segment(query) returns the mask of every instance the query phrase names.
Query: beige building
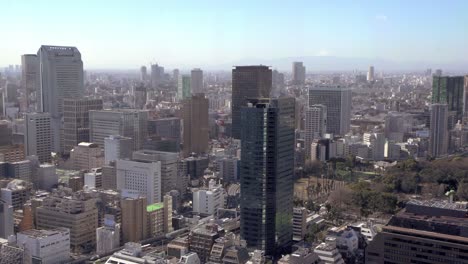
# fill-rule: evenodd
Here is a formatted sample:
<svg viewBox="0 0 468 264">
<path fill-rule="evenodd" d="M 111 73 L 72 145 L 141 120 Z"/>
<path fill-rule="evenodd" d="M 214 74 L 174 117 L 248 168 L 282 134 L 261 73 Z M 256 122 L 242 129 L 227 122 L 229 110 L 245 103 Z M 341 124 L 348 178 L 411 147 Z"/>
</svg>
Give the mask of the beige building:
<svg viewBox="0 0 468 264">
<path fill-rule="evenodd" d="M 92 168 L 96 168 L 101 167 L 104 163 L 104 155 L 103 151 L 97 144 L 85 142 L 81 142 L 71 150 L 70 155 L 71 161 L 73 165 L 73 169 L 78 170 L 91 170 Z"/>
<path fill-rule="evenodd" d="M 208 151 L 209 132 L 208 117 L 208 113 L 209 103 L 207 98 L 205 98 L 204 94 L 194 94 L 191 98 L 183 100 L 183 156 L 188 157 L 192 153 L 202 154 Z"/>
<path fill-rule="evenodd" d="M 88 252 L 93 251 L 96 243 L 96 229 L 98 226 L 98 210 L 96 206 L 97 199 L 93 193 L 82 191 L 74 192 L 69 188 L 60 188 L 53 192 L 47 197 L 43 199 L 42 205 L 36 209 L 36 217 L 37 229 L 51 229 L 59 227 L 69 228 L 70 232 L 70 245 L 73 252 Z"/>
<path fill-rule="evenodd" d="M 148 233 L 147 228 L 147 201 L 145 197 L 131 198 L 128 197 L 121 200 L 121 219 L 122 239 L 124 243 L 129 242 L 137 242 L 146 238 Z"/>
</svg>

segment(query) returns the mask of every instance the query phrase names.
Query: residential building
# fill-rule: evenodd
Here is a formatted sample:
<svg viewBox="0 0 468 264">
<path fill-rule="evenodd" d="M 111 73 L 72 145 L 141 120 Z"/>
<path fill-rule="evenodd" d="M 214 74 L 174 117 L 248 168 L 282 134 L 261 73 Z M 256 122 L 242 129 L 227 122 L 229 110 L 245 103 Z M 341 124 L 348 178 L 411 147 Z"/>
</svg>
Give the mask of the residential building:
<svg viewBox="0 0 468 264">
<path fill-rule="evenodd" d="M 296 241 L 301 241 L 304 239 L 307 232 L 307 223 L 308 211 L 306 208 L 302 207 L 297 207 L 293 208 L 293 221 L 292 225 L 293 233 L 293 240 Z"/>
</svg>

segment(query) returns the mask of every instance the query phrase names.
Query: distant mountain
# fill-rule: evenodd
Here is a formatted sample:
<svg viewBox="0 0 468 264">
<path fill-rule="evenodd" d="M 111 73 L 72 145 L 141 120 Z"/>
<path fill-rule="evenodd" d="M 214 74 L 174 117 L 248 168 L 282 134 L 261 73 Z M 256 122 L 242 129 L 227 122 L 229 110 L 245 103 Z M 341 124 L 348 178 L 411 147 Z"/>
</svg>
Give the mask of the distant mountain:
<svg viewBox="0 0 468 264">
<path fill-rule="evenodd" d="M 232 66 L 241 65 L 258 65 L 260 64 L 270 66 L 274 69 L 291 72 L 292 68 L 292 62 L 297 61 L 302 61 L 306 67 L 308 72 L 323 72 L 346 71 L 351 71 L 356 70 L 366 72 L 371 64 L 374 66 L 376 72 L 382 71 L 423 71 L 428 68 L 437 69 L 442 69 L 446 72 L 459 73 L 468 73 L 468 62 L 436 63 L 424 61 L 416 61 L 400 62 L 384 59 L 355 58 L 347 57 L 323 56 L 308 56 L 304 57 L 292 57 L 266 60 L 268 59 L 245 59 L 233 62 L 229 64 L 206 66 L 206 70 L 230 70 Z"/>
</svg>

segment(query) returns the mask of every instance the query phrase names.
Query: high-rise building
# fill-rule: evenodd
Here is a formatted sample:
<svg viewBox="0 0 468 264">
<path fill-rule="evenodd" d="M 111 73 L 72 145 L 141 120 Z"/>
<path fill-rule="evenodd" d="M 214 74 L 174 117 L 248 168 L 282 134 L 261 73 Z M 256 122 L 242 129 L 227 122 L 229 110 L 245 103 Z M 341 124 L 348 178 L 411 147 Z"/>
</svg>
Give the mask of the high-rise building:
<svg viewBox="0 0 468 264">
<path fill-rule="evenodd" d="M 447 104 L 432 104 L 431 109 L 430 121 L 429 146 L 429 154 L 433 157 L 439 157 L 447 154 L 448 148 L 448 117 L 449 113 Z"/>
<path fill-rule="evenodd" d="M 285 85 L 284 74 L 277 71 L 278 70 L 273 70 L 272 73 L 272 83 L 271 96 L 274 97 L 278 97 L 281 95 L 281 91 L 283 90 Z"/>
<path fill-rule="evenodd" d="M 80 143 L 83 142 L 90 142 L 90 124 L 89 111 L 94 110 L 103 110 L 103 103 L 102 99 L 96 99 L 86 98 L 82 99 L 78 98 L 72 99 L 64 99 L 64 110 L 63 133 L 63 142 L 62 153 L 69 154 L 70 150 Z"/>
<path fill-rule="evenodd" d="M 183 105 L 183 156 L 188 157 L 192 153 L 202 154 L 207 153 L 208 149 L 209 132 L 208 115 L 209 102 L 207 98 L 205 98 L 204 94 L 195 94 L 189 99 L 184 100 Z"/>
<path fill-rule="evenodd" d="M 150 136 L 158 136 L 162 138 L 175 140 L 177 145 L 180 145 L 181 141 L 181 118 L 171 117 L 169 118 L 164 118 L 153 120 L 148 120 L 148 130 Z"/>
<path fill-rule="evenodd" d="M 174 69 L 173 72 L 173 77 L 172 75 L 173 81 L 174 79 L 176 83 L 177 83 L 179 79 L 179 75 L 180 73 L 179 69 Z"/>
<path fill-rule="evenodd" d="M 121 221 L 122 239 L 124 243 L 129 242 L 137 242 L 142 240 L 146 238 L 148 233 L 147 230 L 147 216 L 146 212 L 147 204 L 147 199 L 144 197 L 126 197 L 121 200 Z"/>
<path fill-rule="evenodd" d="M 36 101 L 39 89 L 39 65 L 38 58 L 36 54 L 26 54 L 21 56 L 22 68 L 22 74 L 21 78 L 22 88 L 24 89 L 26 98 L 26 104 L 28 108 Z"/>
<path fill-rule="evenodd" d="M 464 108 L 463 104 L 464 98 L 464 76 L 434 76 L 432 86 L 432 104 L 447 104 L 449 112 L 455 112 L 455 118 L 454 123 L 462 120 Z"/>
<path fill-rule="evenodd" d="M 179 75 L 177 90 L 177 98 L 180 100 L 182 100 L 190 98 L 192 93 L 191 90 L 191 79 L 190 75 Z"/>
<path fill-rule="evenodd" d="M 25 116 L 25 123 L 26 131 L 24 139 L 25 141 L 25 152 L 27 156 L 36 155 L 41 163 L 47 163 L 51 162 L 51 117 L 49 113 L 27 113 Z"/>
<path fill-rule="evenodd" d="M 51 116 L 52 146 L 53 152 L 60 152 L 61 125 L 63 114 L 63 100 L 66 98 L 79 98 L 83 96 L 84 92 L 83 65 L 80 53 L 76 47 L 42 46 L 38 52 L 38 58 L 40 66 L 40 93 L 38 103 L 38 112 L 49 112 Z"/>
<path fill-rule="evenodd" d="M 158 89 L 163 80 L 164 74 L 164 68 L 160 66 L 157 64 L 152 64 L 151 67 L 151 85 L 153 89 Z"/>
<path fill-rule="evenodd" d="M 89 171 L 93 168 L 97 168 L 101 167 L 104 163 L 104 155 L 103 151 L 97 144 L 93 143 L 85 142 L 81 142 L 71 150 L 70 155 L 70 160 L 73 165 L 73 169 L 78 170 L 84 170 Z"/>
<path fill-rule="evenodd" d="M 367 81 L 370 82 L 374 81 L 375 79 L 374 66 L 369 66 L 369 69 L 367 75 Z"/>
<path fill-rule="evenodd" d="M 9 236 L 14 234 L 14 223 L 13 210 L 13 206 L 2 199 L 0 199 L 0 238 L 8 239 Z"/>
<path fill-rule="evenodd" d="M 90 111 L 90 142 L 97 143 L 100 147 L 104 147 L 104 139 L 112 135 L 118 135 L 133 138 L 134 151 L 135 150 L 141 149 L 146 139 L 148 132 L 147 125 L 148 127 L 148 112 L 141 110 L 103 110 L 101 111 Z"/>
<path fill-rule="evenodd" d="M 65 228 L 56 228 L 48 230 L 41 230 L 33 229 L 17 233 L 17 244 L 28 250 L 32 257 L 41 261 L 40 263 L 48 264 L 57 263 L 65 263 L 70 261 L 70 231 Z"/>
<path fill-rule="evenodd" d="M 130 159 L 132 155 L 133 149 L 133 142 L 132 138 L 120 136 L 111 135 L 111 136 L 104 138 L 104 150 L 105 164 L 109 164 L 111 161 L 115 161 L 119 159 Z"/>
<path fill-rule="evenodd" d="M 142 109 L 145 107 L 147 99 L 147 88 L 143 85 L 145 84 L 138 84 L 140 85 L 135 85 L 133 86 L 134 106 L 137 109 Z"/>
<path fill-rule="evenodd" d="M 302 85 L 305 83 L 306 69 L 302 62 L 293 62 L 292 67 L 292 78 L 293 84 L 298 85 Z"/>
<path fill-rule="evenodd" d="M 313 140 L 322 138 L 326 132 L 327 126 L 327 107 L 318 103 L 317 105 L 312 105 L 306 108 L 305 129 L 305 153 L 306 159 L 310 159 L 311 149 L 311 145 Z"/>
<path fill-rule="evenodd" d="M 327 132 L 336 135 L 344 135 L 349 132 L 351 115 L 352 101 L 352 93 L 350 88 L 339 86 L 326 86 L 322 85 L 320 86 L 315 86 L 309 90 L 309 106 L 317 104 L 325 105 L 327 109 Z"/>
<path fill-rule="evenodd" d="M 141 195 L 146 197 L 148 204 L 151 204 L 161 202 L 161 162 L 147 162 L 139 161 L 121 160 L 117 160 L 116 165 L 116 170 L 117 190 L 130 190 L 137 191 Z"/>
<path fill-rule="evenodd" d="M 295 140 L 294 128 L 295 100 L 291 98 L 281 98 L 277 99 L 251 99 L 246 107 L 242 108 L 241 115 L 242 128 L 240 177 L 241 181 L 241 237 L 246 240 L 248 247 L 264 250 L 267 255 L 272 255 L 286 245 L 292 240 L 292 228 L 291 224 L 293 205 L 294 144 Z"/>
<path fill-rule="evenodd" d="M 261 66 L 236 66 L 232 71 L 232 138 L 241 139 L 241 108 L 247 105 L 247 98 L 266 98 L 270 96 L 272 84 L 272 72 L 269 67 L 260 65 Z"/>
<path fill-rule="evenodd" d="M 176 183 L 178 171 L 178 163 L 179 157 L 178 153 L 170 152 L 159 151 L 147 150 L 141 150 L 133 153 L 133 161 L 150 162 L 161 162 L 161 193 L 164 194 L 176 189 Z"/>
<path fill-rule="evenodd" d="M 385 155 L 385 144 L 386 142 L 384 133 L 364 133 L 363 136 L 363 142 L 367 144 L 371 152 L 370 158 L 376 161 L 383 160 Z"/>
<path fill-rule="evenodd" d="M 83 191 L 74 192 L 68 188 L 59 188 L 43 199 L 42 206 L 36 208 L 36 223 L 38 229 L 51 229 L 59 227 L 69 228 L 70 232 L 70 243 L 71 249 L 75 252 L 88 252 L 94 249 L 96 241 L 96 229 L 98 226 L 98 219 L 97 198 L 91 193 Z"/>
<path fill-rule="evenodd" d="M 464 78 L 464 95 L 463 99 L 464 111 L 464 124 L 468 124 L 468 75 L 465 75 Z"/>
<path fill-rule="evenodd" d="M 203 72 L 201 69 L 197 68 L 196 68 L 191 71 L 191 77 L 190 81 L 191 92 L 194 94 L 202 93 L 204 92 L 203 81 Z"/>
<path fill-rule="evenodd" d="M 204 216 L 208 215 L 212 215 L 216 213 L 218 208 L 224 208 L 224 190 L 220 184 L 215 184 L 214 180 L 210 180 L 208 189 L 200 189 L 193 192 L 193 212 Z"/>
<path fill-rule="evenodd" d="M 148 78 L 147 71 L 147 67 L 145 66 L 141 66 L 140 71 L 140 80 L 142 81 L 146 81 Z"/>
</svg>

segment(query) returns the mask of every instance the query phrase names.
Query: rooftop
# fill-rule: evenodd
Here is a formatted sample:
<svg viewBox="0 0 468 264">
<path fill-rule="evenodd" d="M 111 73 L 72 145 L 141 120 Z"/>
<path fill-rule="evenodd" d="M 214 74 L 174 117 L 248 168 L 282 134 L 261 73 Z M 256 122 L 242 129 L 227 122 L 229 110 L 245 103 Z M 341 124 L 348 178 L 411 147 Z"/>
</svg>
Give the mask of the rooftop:
<svg viewBox="0 0 468 264">
<path fill-rule="evenodd" d="M 66 228 L 57 228 L 53 229 L 45 230 L 32 229 L 20 232 L 19 234 L 22 234 L 30 237 L 37 238 L 42 238 L 47 237 L 66 232 L 69 233 L 69 230 Z"/>
<path fill-rule="evenodd" d="M 153 203 L 155 204 L 148 205 L 146 209 L 148 211 L 146 212 L 151 212 L 162 209 L 164 206 L 164 204 L 162 203 Z"/>
</svg>

